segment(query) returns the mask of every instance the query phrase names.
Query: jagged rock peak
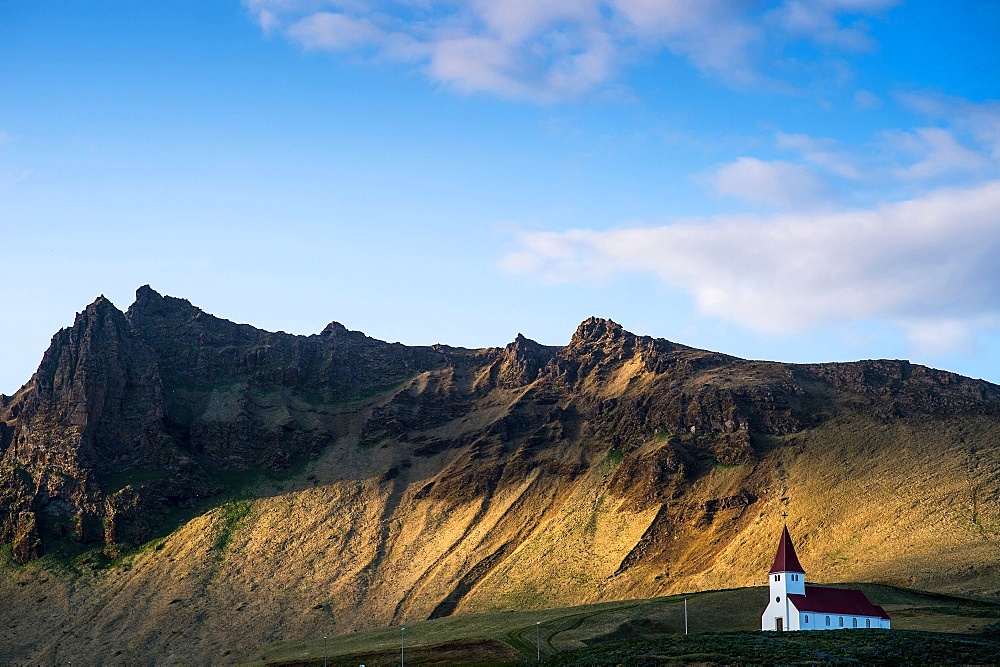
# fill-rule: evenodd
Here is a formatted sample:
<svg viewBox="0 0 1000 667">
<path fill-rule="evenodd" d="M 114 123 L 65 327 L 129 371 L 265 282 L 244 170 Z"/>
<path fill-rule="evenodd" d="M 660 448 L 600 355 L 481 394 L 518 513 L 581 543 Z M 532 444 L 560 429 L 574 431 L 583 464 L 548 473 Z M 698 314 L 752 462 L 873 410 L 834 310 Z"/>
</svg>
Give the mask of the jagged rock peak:
<svg viewBox="0 0 1000 667">
<path fill-rule="evenodd" d="M 87 306 L 83 312 L 77 314 L 78 318 L 82 314 L 96 314 L 105 312 L 109 309 L 118 311 L 117 307 L 104 295 L 100 294 L 93 302 Z"/>
<path fill-rule="evenodd" d="M 600 341 L 621 340 L 631 335 L 620 325 L 609 319 L 590 317 L 579 325 L 570 342 L 570 347 L 578 347 Z"/>
<path fill-rule="evenodd" d="M 543 348 L 544 346 L 533 340 L 528 338 L 521 333 L 518 333 L 514 341 L 508 344 L 505 349 L 509 350 L 532 349 Z"/>
<path fill-rule="evenodd" d="M 126 318 L 134 325 L 143 320 L 150 318 L 177 316 L 186 318 L 197 317 L 202 313 L 201 309 L 194 306 L 188 300 L 169 296 L 163 296 L 147 284 L 138 288 L 135 293 L 135 300 L 126 313 Z"/>
<path fill-rule="evenodd" d="M 85 331 L 105 326 L 107 322 L 113 322 L 117 325 L 123 319 L 123 314 L 108 298 L 101 294 L 81 312 L 76 313 L 73 325 L 62 330 L 53 337 L 50 348 L 60 342 L 64 333 L 72 337 L 74 344 Z"/>
<path fill-rule="evenodd" d="M 350 332 L 345 325 L 335 321 L 332 321 L 323 329 L 322 334 L 328 336 L 337 336 L 346 334 Z"/>
<path fill-rule="evenodd" d="M 518 333 L 514 341 L 508 344 L 501 353 L 501 364 L 498 378 L 501 386 L 515 387 L 524 385 L 534 380 L 538 375 L 540 370 L 554 355 L 554 349 L 545 346 Z"/>
<path fill-rule="evenodd" d="M 332 321 L 321 331 L 321 336 L 326 339 L 344 339 L 354 341 L 361 341 L 370 340 L 366 334 L 360 331 L 351 330 L 339 322 Z"/>
<path fill-rule="evenodd" d="M 152 288 L 148 283 L 138 288 L 135 293 L 135 304 L 146 303 L 153 301 L 163 301 L 163 296 Z"/>
<path fill-rule="evenodd" d="M 140 287 L 136 290 L 135 297 L 135 301 L 129 309 L 130 311 L 138 309 L 157 310 L 170 306 L 176 308 L 191 309 L 202 312 L 200 308 L 195 307 L 189 300 L 176 297 L 162 295 L 147 284 Z"/>
</svg>

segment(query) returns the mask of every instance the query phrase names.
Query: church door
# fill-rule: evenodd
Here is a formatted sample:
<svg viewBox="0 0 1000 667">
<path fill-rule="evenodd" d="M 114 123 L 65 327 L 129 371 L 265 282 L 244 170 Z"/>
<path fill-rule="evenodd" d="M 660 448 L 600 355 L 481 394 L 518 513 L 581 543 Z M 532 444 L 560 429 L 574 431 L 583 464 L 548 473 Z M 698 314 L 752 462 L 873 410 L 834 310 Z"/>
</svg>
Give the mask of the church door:
<svg viewBox="0 0 1000 667">
<path fill-rule="evenodd" d="M 776 630 L 780 632 L 781 631 L 783 631 L 783 618 L 779 617 L 778 617 L 774 620 L 776 620 Z"/>
</svg>

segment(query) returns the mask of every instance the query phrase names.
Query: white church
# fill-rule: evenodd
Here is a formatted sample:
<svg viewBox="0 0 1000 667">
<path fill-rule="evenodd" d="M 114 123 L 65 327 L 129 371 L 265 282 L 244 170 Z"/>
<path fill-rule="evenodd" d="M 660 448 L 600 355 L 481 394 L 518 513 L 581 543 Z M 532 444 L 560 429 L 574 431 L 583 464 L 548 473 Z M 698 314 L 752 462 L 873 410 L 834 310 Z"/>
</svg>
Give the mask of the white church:
<svg viewBox="0 0 1000 667">
<path fill-rule="evenodd" d="M 785 525 L 769 575 L 770 601 L 762 615 L 762 630 L 779 631 L 855 629 L 853 628 L 890 628 L 890 618 L 881 606 L 871 604 L 862 591 L 805 585 L 805 572 L 798 560 L 786 526 Z"/>
</svg>

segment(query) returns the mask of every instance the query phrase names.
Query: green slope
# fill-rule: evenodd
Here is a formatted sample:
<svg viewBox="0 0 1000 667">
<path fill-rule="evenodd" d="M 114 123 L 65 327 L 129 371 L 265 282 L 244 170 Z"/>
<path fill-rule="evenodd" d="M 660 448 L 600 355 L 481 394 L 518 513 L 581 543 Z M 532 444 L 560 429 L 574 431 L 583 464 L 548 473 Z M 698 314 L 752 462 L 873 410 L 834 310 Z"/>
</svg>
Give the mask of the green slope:
<svg viewBox="0 0 1000 667">
<path fill-rule="evenodd" d="M 894 630 L 866 632 L 789 633 L 781 637 L 757 631 L 767 592 L 761 587 L 704 592 L 687 595 L 531 611 L 461 615 L 410 624 L 405 631 L 407 664 L 521 664 L 534 661 L 539 647 L 545 664 L 656 664 L 669 661 L 722 662 L 876 661 L 937 662 L 953 658 L 960 662 L 990 662 L 1000 655 L 1000 643 L 992 626 L 1000 625 L 1000 603 L 878 585 L 860 585 L 872 601 L 885 607 L 892 617 Z M 325 646 L 328 665 L 399 665 L 401 628 L 397 627 L 330 637 Z M 324 642 L 321 637 L 306 641 L 282 642 L 262 647 L 253 657 L 261 664 L 276 665 L 323 664 Z M 684 637 L 684 603 L 688 599 L 688 636 Z"/>
</svg>

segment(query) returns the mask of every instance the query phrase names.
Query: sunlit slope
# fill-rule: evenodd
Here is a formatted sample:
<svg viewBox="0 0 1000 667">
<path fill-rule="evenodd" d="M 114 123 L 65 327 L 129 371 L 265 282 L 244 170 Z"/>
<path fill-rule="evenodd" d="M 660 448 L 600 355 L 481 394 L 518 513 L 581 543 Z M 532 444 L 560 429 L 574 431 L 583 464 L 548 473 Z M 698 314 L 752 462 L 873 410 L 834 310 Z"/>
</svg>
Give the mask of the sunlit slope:
<svg viewBox="0 0 1000 667">
<path fill-rule="evenodd" d="M 390 345 L 332 324 L 318 337 L 273 334 L 210 317 L 189 304 L 142 289 L 126 315 L 101 299 L 56 337 L 37 374 L 15 397 L 4 397 L 0 508 L 7 559 L 0 582 L 3 660 L 84 662 L 114 655 L 188 661 L 239 658 L 256 645 L 472 612 L 552 607 L 762 584 L 783 522 L 787 522 L 810 581 L 864 581 L 989 596 L 999 592 L 1000 387 L 899 361 L 796 365 L 749 361 L 629 333 L 609 320 L 585 320 L 566 347 L 545 347 L 520 336 L 505 348 L 478 350 Z"/>
<path fill-rule="evenodd" d="M 150 651 L 183 657 L 221 655 L 248 640 L 254 644 L 376 627 L 448 613 L 564 605 L 762 583 L 785 510 L 807 576 L 816 581 L 875 581 L 929 589 L 993 595 L 997 588 L 997 503 L 980 489 L 996 488 L 997 462 L 973 459 L 961 439 L 991 444 L 991 423 L 971 421 L 923 423 L 919 429 L 846 419 L 801 434 L 753 465 L 719 466 L 701 478 L 664 510 L 637 510 L 608 490 L 616 465 L 604 458 L 573 483 L 531 475 L 518 487 L 499 489 L 485 499 L 452 503 L 420 494 L 429 482 L 445 477 L 458 456 L 443 453 L 380 483 L 392 464 L 385 453 L 369 449 L 356 465 L 372 467 L 368 481 L 328 480 L 324 476 L 341 465 L 340 456 L 332 450 L 302 474 L 313 486 L 221 507 L 183 526 L 156 548 L 136 555 L 131 564 L 73 578 L 38 567 L 21 570 L 11 580 L 30 582 L 15 593 L 67 587 L 34 607 L 61 613 L 67 621 L 48 624 L 70 632 L 39 632 L 37 656 L 81 655 L 80 649 Z M 749 508 L 717 509 L 721 500 L 749 492 L 760 498 Z M 636 551 L 643 554 L 622 572 L 622 562 Z"/>
</svg>

